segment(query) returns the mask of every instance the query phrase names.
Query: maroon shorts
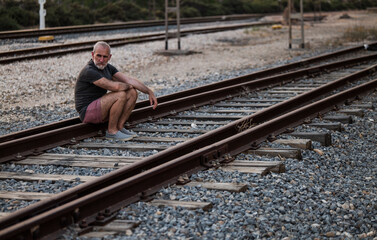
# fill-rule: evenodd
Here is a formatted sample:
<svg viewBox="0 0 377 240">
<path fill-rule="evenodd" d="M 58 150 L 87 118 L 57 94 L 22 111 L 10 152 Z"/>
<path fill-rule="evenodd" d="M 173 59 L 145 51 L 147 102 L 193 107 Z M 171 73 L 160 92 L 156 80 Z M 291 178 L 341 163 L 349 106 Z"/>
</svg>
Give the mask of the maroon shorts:
<svg viewBox="0 0 377 240">
<path fill-rule="evenodd" d="M 90 103 L 88 106 L 85 114 L 84 123 L 93 123 L 95 124 L 104 122 L 102 121 L 101 104 L 101 100 L 100 98 Z"/>
</svg>

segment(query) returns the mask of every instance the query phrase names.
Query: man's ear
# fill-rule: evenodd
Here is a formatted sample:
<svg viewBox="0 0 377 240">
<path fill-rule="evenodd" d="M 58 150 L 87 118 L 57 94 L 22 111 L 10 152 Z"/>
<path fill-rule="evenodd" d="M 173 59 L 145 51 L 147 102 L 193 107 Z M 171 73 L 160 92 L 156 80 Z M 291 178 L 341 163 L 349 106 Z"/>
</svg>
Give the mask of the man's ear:
<svg viewBox="0 0 377 240">
<path fill-rule="evenodd" d="M 91 52 L 92 58 L 94 58 L 94 52 Z"/>
</svg>

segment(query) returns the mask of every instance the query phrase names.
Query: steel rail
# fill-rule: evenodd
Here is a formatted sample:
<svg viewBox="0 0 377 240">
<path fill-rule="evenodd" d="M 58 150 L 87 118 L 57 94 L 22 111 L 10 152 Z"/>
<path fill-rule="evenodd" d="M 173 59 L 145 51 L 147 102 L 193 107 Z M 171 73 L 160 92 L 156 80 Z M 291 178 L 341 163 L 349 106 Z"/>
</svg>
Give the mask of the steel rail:
<svg viewBox="0 0 377 240">
<path fill-rule="evenodd" d="M 246 75 L 198 87 L 167 95 L 161 96 L 158 99 L 159 103 L 170 101 L 177 99 L 181 97 L 191 96 L 200 93 L 217 89 L 224 87 L 233 85 L 238 83 L 242 83 L 254 79 L 265 77 L 275 74 L 290 70 L 296 68 L 307 66 L 314 63 L 327 59 L 347 54 L 363 49 L 365 47 L 361 45 L 330 53 L 324 54 L 295 62 L 271 68 Z M 76 117 L 74 118 L 68 119 L 58 122 L 44 125 L 21 131 L 14 133 L 8 134 L 0 137 L 0 143 L 15 139 L 20 138 L 47 131 L 75 124 L 81 123 L 80 119 Z M 135 109 L 143 107 L 149 106 L 149 101 L 145 100 L 136 103 Z M 369 45 L 377 45 L 377 43 L 373 43 Z"/>
<path fill-rule="evenodd" d="M 0 64 L 5 64 L 17 61 L 21 61 L 33 59 L 47 58 L 47 57 L 63 55 L 71 53 L 86 51 L 92 50 L 94 43 L 98 41 L 91 41 L 76 43 L 55 45 L 51 46 L 16 50 L 14 51 L 0 52 L 0 57 L 13 56 L 13 57 L 6 58 L 0 59 Z M 211 33 L 215 32 L 232 30 L 242 28 L 257 26 L 262 26 L 275 24 L 278 22 L 261 22 L 259 23 L 250 23 L 216 27 L 205 28 L 201 28 L 185 30 L 181 31 L 181 36 L 186 36 L 190 34 L 198 34 Z M 120 46 L 128 44 L 136 43 L 140 43 L 154 41 L 165 39 L 165 33 L 156 33 L 154 34 L 148 34 L 139 36 L 123 38 L 103 39 L 106 41 L 113 47 Z M 49 51 L 51 52 L 39 53 L 42 51 Z M 171 35 L 169 38 L 173 38 Z M 16 56 L 21 55 L 23 56 Z"/>
<path fill-rule="evenodd" d="M 151 106 L 135 109 L 128 120 L 129 124 L 134 125 L 149 120 L 154 120 L 169 115 L 173 115 L 177 112 L 209 104 L 213 104 L 216 102 L 239 95 L 243 93 L 283 84 L 300 77 L 307 76 L 314 74 L 319 74 L 324 71 L 352 65 L 376 59 L 377 58 L 377 54 L 349 59 L 307 68 L 260 79 L 252 79 L 246 82 L 213 90 L 210 90 L 206 92 L 184 97 L 174 100 L 165 102 L 159 105 L 158 111 L 151 111 Z M 370 71 L 361 71 L 365 77 Z"/>
<path fill-rule="evenodd" d="M 51 199 L 47 199 L 20 210 L 13 214 L 0 220 L 0 229 L 16 224 L 18 221 L 30 218 L 36 213 L 40 213 L 61 205 L 72 199 L 74 199 L 105 187 L 108 185 L 139 173 L 143 171 L 157 166 L 160 164 L 178 157 L 183 154 L 187 154 L 195 150 L 220 141 L 225 138 L 230 137 L 245 129 L 240 129 L 240 126 L 246 126 L 250 127 L 276 117 L 279 115 L 297 108 L 303 104 L 309 103 L 320 96 L 346 84 L 367 75 L 372 72 L 376 71 L 377 64 L 366 69 L 357 72 L 346 77 L 344 77 L 318 88 L 297 96 L 289 100 L 279 103 L 259 112 L 215 130 L 179 145 L 168 149 L 152 156 L 131 166 L 123 168 L 108 174 L 94 181 L 82 184 L 76 187 L 59 194 L 55 197 Z"/>
<path fill-rule="evenodd" d="M 156 192 L 162 186 L 176 182 L 177 178 L 183 174 L 190 174 L 199 170 L 208 168 L 216 164 L 228 161 L 229 155 L 233 156 L 261 143 L 273 135 L 285 132 L 287 128 L 296 126 L 310 118 L 320 115 L 332 109 L 337 105 L 374 90 L 377 86 L 377 79 L 371 81 L 314 102 L 299 108 L 293 107 L 289 112 L 239 132 L 206 146 L 159 163 L 158 165 L 130 176 L 125 176 L 117 181 L 105 187 L 57 207 L 1 230 L 0 235 L 1 239 L 46 239 L 55 236 L 61 229 L 74 223 L 89 224 L 93 223 L 100 219 L 113 216 L 121 207 L 141 199 Z M 136 168 L 132 166 L 121 168 L 118 172 Z M 252 115 L 239 120 L 243 122 L 251 120 Z M 151 156 L 142 161 L 140 165 L 155 157 Z M 216 135 L 208 133 L 204 135 Z"/>
<path fill-rule="evenodd" d="M 159 102 L 165 102 L 173 100 L 182 97 L 189 96 L 200 93 L 224 87 L 233 85 L 238 83 L 242 83 L 255 79 L 269 76 L 270 75 L 279 73 L 297 68 L 301 68 L 320 61 L 351 53 L 360 50 L 364 49 L 363 45 L 352 47 L 341 50 L 335 52 L 324 54 L 295 62 L 263 70 L 250 74 L 234 78 L 229 79 L 214 83 L 186 90 L 180 92 L 167 95 L 159 97 Z M 137 108 L 141 107 L 145 107 L 149 105 L 149 101 L 145 101 L 139 102 L 136 105 Z M 369 45 L 373 46 L 377 45 L 377 42 L 374 42 Z"/>
<path fill-rule="evenodd" d="M 322 71 L 352 65 L 358 63 L 377 59 L 377 54 L 351 59 L 336 62 L 308 68 L 257 80 L 251 79 L 250 81 L 239 84 L 189 96 L 166 102 L 160 103 L 157 109 L 153 110 L 150 106 L 134 109 L 128 121 L 131 125 L 151 120 L 170 115 L 174 115 L 177 111 L 181 111 L 212 103 L 253 90 L 257 90 L 263 88 L 274 85 L 281 84 L 299 77 L 320 73 Z M 68 126 L 61 129 L 57 129 L 28 136 L 0 143 L 0 163 L 14 159 L 21 159 L 28 155 L 36 155 L 43 151 L 56 146 L 75 143 L 80 140 L 98 135 L 99 130 L 104 130 L 107 124 L 94 125 L 90 124 L 79 123 L 74 125 Z"/>
<path fill-rule="evenodd" d="M 42 29 L 33 29 L 12 31 L 8 31 L 0 32 L 0 39 L 15 38 L 32 37 L 36 37 L 44 35 L 66 34 L 77 33 L 111 30 L 133 28 L 147 27 L 160 26 L 164 26 L 165 23 L 164 20 L 151 20 L 147 21 L 133 21 L 122 23 L 99 24 L 89 25 L 71 26 L 50 28 Z M 181 24 L 186 24 L 201 23 L 221 21 L 230 21 L 250 19 L 258 19 L 266 15 L 258 14 L 247 14 L 243 15 L 234 15 L 218 16 L 214 16 L 199 18 L 181 18 Z M 175 25 L 176 21 L 173 20 L 169 21 L 169 25 Z"/>
<path fill-rule="evenodd" d="M 37 53 L 45 51 L 58 50 L 70 48 L 80 47 L 84 46 L 89 45 L 92 47 L 98 40 L 94 40 L 96 41 L 89 41 L 72 43 L 62 44 L 58 44 L 49 46 L 30 48 L 14 50 L 12 51 L 0 52 L 0 57 L 3 57 L 19 55 L 24 55 L 33 53 L 37 52 Z M 140 36 L 136 36 L 117 38 L 104 39 L 104 41 L 108 42 L 110 44 L 122 41 L 126 41 L 138 39 L 143 38 L 148 38 L 157 37 L 163 35 L 162 33 L 155 33 L 153 34 L 145 34 Z"/>
</svg>

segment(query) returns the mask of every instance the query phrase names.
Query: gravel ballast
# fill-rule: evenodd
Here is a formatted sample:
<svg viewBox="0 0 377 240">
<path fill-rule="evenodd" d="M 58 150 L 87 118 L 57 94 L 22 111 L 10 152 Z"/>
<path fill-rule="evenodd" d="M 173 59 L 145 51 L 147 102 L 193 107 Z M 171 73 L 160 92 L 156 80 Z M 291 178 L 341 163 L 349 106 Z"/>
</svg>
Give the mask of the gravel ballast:
<svg viewBox="0 0 377 240">
<path fill-rule="evenodd" d="M 209 211 L 198 210 L 194 211 L 181 208 L 155 207 L 143 202 L 132 204 L 119 214 L 119 218 L 141 222 L 138 227 L 118 236 L 111 235 L 104 239 L 311 239 L 377 239 L 377 210 L 376 127 L 377 115 L 375 110 L 367 109 L 363 118 L 354 117 L 354 124 L 345 124 L 343 132 L 332 132 L 332 146 L 324 147 L 314 142 L 314 148 L 322 151 L 303 151 L 303 160 L 285 159 L 286 173 L 269 175 L 262 177 L 258 174 L 248 174 L 210 170 L 192 175 L 191 180 L 244 183 L 250 185 L 245 193 L 235 193 L 207 190 L 200 187 L 166 187 L 156 194 L 157 198 L 176 200 L 212 202 L 213 206 Z M 120 69 L 144 81 L 155 90 L 158 96 L 229 78 L 342 48 L 346 46 L 362 43 L 342 43 L 343 46 L 334 44 L 347 28 L 356 24 L 375 24 L 377 16 L 360 12 L 350 13 L 352 19 L 337 19 L 342 13 L 329 16 L 325 22 L 306 25 L 306 36 L 311 48 L 303 50 L 296 49 L 289 51 L 287 47 L 287 29 L 273 31 L 267 27 L 247 31 L 240 30 L 204 35 L 190 36 L 182 40 L 185 47 L 202 53 L 188 56 L 168 57 L 153 55 L 154 51 L 161 50 L 163 43 L 159 42 L 113 48 L 112 63 Z M 90 57 L 90 53 L 80 53 L 59 57 L 4 65 L 0 66 L 1 77 L 0 86 L 0 136 L 28 128 L 77 116 L 74 109 L 73 90 L 77 74 Z M 73 174 L 79 172 L 83 175 L 103 175 L 109 169 L 97 169 L 90 172 L 81 168 L 68 169 L 63 167 L 37 166 L 30 169 L 5 163 L 1 167 L 1 171 L 21 171 L 30 170 L 40 173 Z M 1 181 L 0 189 L 18 189 L 27 188 L 33 191 L 45 188 L 45 183 L 37 184 Z M 237 160 L 282 160 L 240 154 Z M 246 38 L 250 40 L 246 45 L 233 45 L 223 39 L 241 40 Z M 66 183 L 57 182 L 47 188 L 62 190 L 66 188 Z M 2 211 L 10 211 L 8 203 L 14 205 L 14 201 L 0 201 Z M 362 101 L 377 103 L 377 97 L 375 93 Z M 129 152 L 107 151 L 108 154 L 129 156 Z M 93 150 L 76 152 L 71 153 L 86 154 L 104 154 Z M 67 233 L 61 239 L 76 239 L 75 233 Z M 55 148 L 50 152 L 63 153 L 67 149 Z M 146 97 L 141 93 L 141 100 Z"/>
<path fill-rule="evenodd" d="M 260 239 L 377 239 L 377 191 L 376 166 L 377 152 L 375 140 L 377 136 L 377 113 L 372 109 L 366 109 L 364 118 L 353 116 L 354 124 L 344 124 L 341 132 L 328 131 L 332 136 L 332 146 L 324 147 L 317 142 L 313 142 L 313 148 L 317 151 L 307 150 L 302 151 L 302 160 L 259 157 L 251 155 L 240 154 L 236 160 L 271 161 L 283 160 L 287 172 L 278 174 L 273 173 L 263 177 L 259 174 L 249 174 L 210 169 L 191 176 L 191 180 L 209 182 L 223 182 L 244 183 L 249 186 L 246 192 L 240 193 L 210 190 L 200 187 L 166 187 L 154 195 L 156 199 L 209 202 L 214 206 L 209 210 L 189 210 L 179 207 L 156 207 L 144 202 L 138 202 L 127 207 L 119 213 L 118 218 L 141 223 L 136 229 L 127 230 L 124 234 L 107 236 L 103 239 Z M 377 103 L 377 92 L 363 99 L 366 102 Z M 62 239 L 71 239 L 75 235 L 65 234 Z M 296 128 L 298 132 L 308 127 L 304 125 Z M 278 147 L 274 142 L 267 145 Z"/>
</svg>

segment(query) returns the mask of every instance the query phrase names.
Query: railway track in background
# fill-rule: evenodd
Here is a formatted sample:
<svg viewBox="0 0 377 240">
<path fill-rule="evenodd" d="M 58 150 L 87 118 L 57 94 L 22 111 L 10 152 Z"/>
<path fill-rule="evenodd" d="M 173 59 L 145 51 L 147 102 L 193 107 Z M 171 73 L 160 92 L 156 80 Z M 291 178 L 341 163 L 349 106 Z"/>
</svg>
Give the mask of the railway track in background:
<svg viewBox="0 0 377 240">
<path fill-rule="evenodd" d="M 23 61 L 28 60 L 45 58 L 54 56 L 58 56 L 73 53 L 87 51 L 91 51 L 95 43 L 100 40 L 96 40 L 94 41 L 90 41 L 73 43 L 52 45 L 44 47 L 30 48 L 4 52 L 0 52 L 0 64 L 6 64 L 18 61 Z M 252 23 L 248 23 L 223 26 L 200 28 L 193 29 L 187 30 L 181 30 L 181 36 L 183 37 L 192 34 L 201 34 L 232 30 L 236 29 L 276 24 L 278 22 L 254 22 Z M 165 33 L 155 33 L 151 34 L 147 34 L 138 36 L 122 38 L 114 38 L 102 39 L 107 42 L 113 47 L 137 43 L 141 43 L 153 41 L 164 40 L 165 38 Z M 169 37 L 173 38 L 174 36 Z"/>
<path fill-rule="evenodd" d="M 89 32 L 104 31 L 116 30 L 134 28 L 150 27 L 159 26 L 164 26 L 165 22 L 164 20 L 150 20 L 148 21 L 136 21 L 121 23 L 100 24 L 88 25 L 72 26 L 49 28 L 41 30 L 39 29 L 33 29 L 12 31 L 8 31 L 0 32 L 0 39 L 26 38 L 43 36 L 46 35 L 58 35 Z M 258 20 L 266 15 L 260 14 L 244 14 L 242 15 L 235 15 L 215 16 L 196 18 L 185 18 L 181 19 L 181 24 L 191 24 L 213 22 L 221 22 L 243 20 Z M 168 22 L 170 26 L 176 24 L 176 21 L 172 20 Z"/>
<path fill-rule="evenodd" d="M 99 219 L 111 219 L 120 207 L 135 201 L 146 198 L 168 183 L 175 183 L 180 176 L 232 161 L 234 156 L 251 148 L 258 148 L 259 144 L 267 139 L 271 140 L 288 129 L 332 109 L 336 105 L 341 104 L 376 88 L 377 80 L 366 81 L 376 70 L 377 55 L 372 53 L 357 58 L 335 61 L 317 66 L 301 67 L 330 57 L 339 56 L 349 52 L 344 51 L 328 55 L 260 72 L 215 84 L 183 92 L 180 94 L 162 97 L 158 108 L 155 112 L 143 102 L 139 102 L 130 119 L 130 127 L 139 132 L 139 137 L 134 139 L 135 144 L 123 143 L 107 144 L 101 139 L 88 140 L 79 143 L 80 140 L 98 136 L 98 131 L 103 130 L 105 125 L 96 126 L 79 123 L 73 119 L 1 137 L 0 151 L 1 156 L 8 155 L 1 161 L 18 160 L 31 154 L 39 154 L 43 151 L 58 145 L 75 144 L 69 148 L 114 148 L 145 152 L 143 158 L 113 158 L 88 156 L 84 157 L 68 155 L 45 154 L 40 157 L 30 157 L 14 164 L 56 164 L 73 166 L 80 161 L 94 161 L 110 168 L 121 168 L 102 177 L 93 179 L 87 178 L 88 182 L 34 204 L 0 220 L 0 236 L 5 239 L 13 239 L 18 236 L 39 238 L 56 234 L 60 229 L 73 223 L 88 225 L 100 222 Z M 262 165 L 262 172 L 272 171 L 274 167 L 281 170 L 282 164 L 277 162 Z M 168 135 L 172 132 L 181 132 L 181 137 Z M 212 130 L 196 128 L 202 125 L 210 126 Z M 61 141 L 51 143 L 53 138 Z M 363 83 L 354 83 L 363 78 Z M 355 48 L 353 53 L 362 50 Z"/>
</svg>

